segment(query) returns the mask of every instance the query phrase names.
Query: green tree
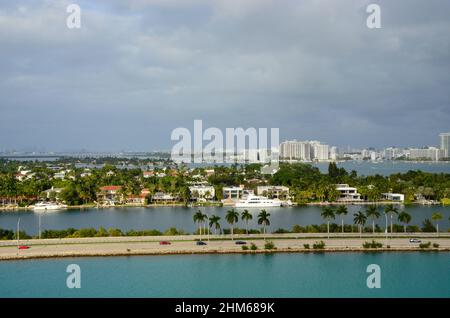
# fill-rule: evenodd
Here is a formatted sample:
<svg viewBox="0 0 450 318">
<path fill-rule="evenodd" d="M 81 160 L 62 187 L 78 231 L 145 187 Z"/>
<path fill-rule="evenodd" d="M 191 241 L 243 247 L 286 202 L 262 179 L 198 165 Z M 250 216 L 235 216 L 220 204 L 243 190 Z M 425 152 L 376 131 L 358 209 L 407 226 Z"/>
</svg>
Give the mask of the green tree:
<svg viewBox="0 0 450 318">
<path fill-rule="evenodd" d="M 193 216 L 193 220 L 198 226 L 198 227 L 200 238 L 201 241 L 202 231 L 202 224 L 204 220 L 204 215 L 199 209 Z"/>
<path fill-rule="evenodd" d="M 411 220 L 411 215 L 404 211 L 403 211 L 399 213 L 398 217 L 398 221 L 404 224 L 404 233 L 406 233 L 407 225 Z"/>
<path fill-rule="evenodd" d="M 221 227 L 219 222 L 221 218 L 220 217 L 215 215 L 211 215 L 209 218 L 209 226 L 210 228 L 214 228 L 214 234 L 217 235 L 217 230 L 220 230 Z"/>
<path fill-rule="evenodd" d="M 259 225 L 263 225 L 264 237 L 265 240 L 266 238 L 265 236 L 266 232 L 266 227 L 269 226 L 270 226 L 270 222 L 269 217 L 270 217 L 270 213 L 267 213 L 267 211 L 263 209 L 258 215 L 258 223 Z"/>
<path fill-rule="evenodd" d="M 241 214 L 241 218 L 246 224 L 246 233 L 248 236 L 248 224 L 250 220 L 252 220 L 253 217 L 251 213 L 249 213 L 249 211 L 245 209 Z"/>
<path fill-rule="evenodd" d="M 344 216 L 347 215 L 348 211 L 346 206 L 344 205 L 339 205 L 336 210 L 336 214 L 341 216 L 341 219 L 342 233 L 344 233 Z"/>
<path fill-rule="evenodd" d="M 327 206 L 322 209 L 321 215 L 327 222 L 327 227 L 328 239 L 329 237 L 329 224 L 331 219 L 335 219 L 335 213 L 333 208 L 328 206 Z"/>
<path fill-rule="evenodd" d="M 358 211 L 358 212 L 354 214 L 354 224 L 358 225 L 360 234 L 360 237 L 362 237 L 362 228 L 365 224 L 367 219 L 366 215 L 360 211 Z"/>
<path fill-rule="evenodd" d="M 231 226 L 231 235 L 232 241 L 234 238 L 234 224 L 238 222 L 239 218 L 239 213 L 237 212 L 233 209 L 227 211 L 225 219 L 226 219 L 227 223 L 229 223 Z"/>
<path fill-rule="evenodd" d="M 432 220 L 436 222 L 436 231 L 439 237 L 439 221 L 443 219 L 443 215 L 441 213 L 437 212 L 435 212 L 434 214 L 433 212 L 431 219 L 432 217 Z"/>
<path fill-rule="evenodd" d="M 368 218 L 372 218 L 372 225 L 373 235 L 375 232 L 375 219 L 378 219 L 380 216 L 380 214 L 376 206 L 374 205 L 370 205 L 366 207 L 366 214 Z"/>
</svg>

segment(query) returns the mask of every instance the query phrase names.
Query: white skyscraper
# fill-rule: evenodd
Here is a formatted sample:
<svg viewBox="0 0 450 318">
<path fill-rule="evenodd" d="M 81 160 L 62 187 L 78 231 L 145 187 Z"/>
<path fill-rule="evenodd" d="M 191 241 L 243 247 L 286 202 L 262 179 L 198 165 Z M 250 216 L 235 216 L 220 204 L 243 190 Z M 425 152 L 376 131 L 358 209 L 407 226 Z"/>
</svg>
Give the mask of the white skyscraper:
<svg viewBox="0 0 450 318">
<path fill-rule="evenodd" d="M 285 141 L 280 144 L 280 158 L 286 160 L 298 160 L 302 161 L 321 160 L 329 160 L 329 145 L 322 144 L 318 141 L 301 141 L 293 140 L 291 141 Z"/>
<path fill-rule="evenodd" d="M 446 158 L 450 157 L 449 151 L 450 147 L 450 133 L 442 133 L 438 136 L 440 136 L 441 146 L 441 150 L 443 150 L 443 156 Z"/>
<path fill-rule="evenodd" d="M 311 144 L 312 154 L 312 159 L 321 161 L 322 160 L 328 160 L 329 158 L 329 146 L 321 143 L 317 141 L 313 141 L 309 144 Z"/>
<path fill-rule="evenodd" d="M 280 144 L 280 158 L 287 160 L 292 160 L 311 161 L 311 146 L 309 142 L 292 140 L 294 141 L 285 141 Z"/>
</svg>

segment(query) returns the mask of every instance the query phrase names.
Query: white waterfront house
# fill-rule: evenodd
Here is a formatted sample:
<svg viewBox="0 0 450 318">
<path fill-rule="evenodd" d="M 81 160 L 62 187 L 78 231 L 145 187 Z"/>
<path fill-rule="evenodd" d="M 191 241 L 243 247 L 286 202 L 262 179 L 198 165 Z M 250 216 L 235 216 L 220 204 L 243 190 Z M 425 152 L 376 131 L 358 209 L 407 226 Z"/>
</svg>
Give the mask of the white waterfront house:
<svg viewBox="0 0 450 318">
<path fill-rule="evenodd" d="M 351 187 L 347 184 L 337 184 L 336 186 L 336 190 L 339 191 L 340 195 L 338 201 L 361 201 L 361 196 L 362 195 L 357 192 L 357 188 L 353 187 Z"/>
<path fill-rule="evenodd" d="M 213 186 L 209 185 L 193 185 L 188 187 L 191 194 L 191 198 L 196 200 L 197 201 L 204 201 L 209 200 L 215 197 L 215 190 Z"/>
<path fill-rule="evenodd" d="M 389 201 L 404 202 L 404 194 L 392 193 L 382 193 L 382 199 L 385 200 Z"/>
</svg>

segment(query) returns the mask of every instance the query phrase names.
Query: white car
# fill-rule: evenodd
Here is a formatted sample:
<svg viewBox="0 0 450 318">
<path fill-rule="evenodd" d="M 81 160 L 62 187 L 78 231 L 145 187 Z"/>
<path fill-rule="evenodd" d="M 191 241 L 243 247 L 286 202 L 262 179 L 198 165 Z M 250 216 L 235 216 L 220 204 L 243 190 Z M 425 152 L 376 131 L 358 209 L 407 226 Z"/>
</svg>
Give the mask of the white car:
<svg viewBox="0 0 450 318">
<path fill-rule="evenodd" d="M 416 238 L 412 238 L 408 241 L 411 243 L 421 243 L 421 240 L 420 240 Z"/>
</svg>

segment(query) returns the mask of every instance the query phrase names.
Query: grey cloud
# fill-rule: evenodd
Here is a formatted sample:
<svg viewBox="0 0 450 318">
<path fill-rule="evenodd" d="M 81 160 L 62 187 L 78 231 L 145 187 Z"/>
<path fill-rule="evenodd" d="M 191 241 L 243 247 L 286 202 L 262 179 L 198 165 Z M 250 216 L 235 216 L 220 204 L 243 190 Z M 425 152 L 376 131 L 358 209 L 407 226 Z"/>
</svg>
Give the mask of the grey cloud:
<svg viewBox="0 0 450 318">
<path fill-rule="evenodd" d="M 79 1 L 82 11 L 82 30 L 70 30 L 65 27 L 67 1 L 19 1 L 0 4 L 0 145 L 0 149 L 43 147 L 50 149 L 147 150 L 171 147 L 170 131 L 179 126 L 192 127 L 193 119 L 203 119 L 206 126 L 229 127 L 279 127 L 282 138 L 319 139 L 334 145 L 375 146 L 437 144 L 437 133 L 449 130 L 450 112 L 449 76 L 450 62 L 450 20 L 444 12 L 450 12 L 450 3 L 435 1 L 381 1 L 383 29 L 371 31 L 365 27 L 367 1 L 285 1 L 255 0 L 239 1 L 221 0 L 209 1 L 115 0 L 110 2 L 96 1 Z"/>
</svg>

